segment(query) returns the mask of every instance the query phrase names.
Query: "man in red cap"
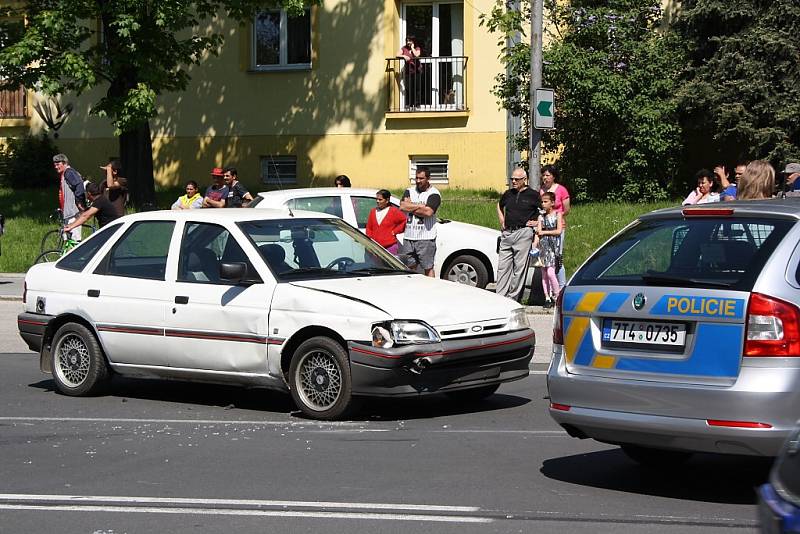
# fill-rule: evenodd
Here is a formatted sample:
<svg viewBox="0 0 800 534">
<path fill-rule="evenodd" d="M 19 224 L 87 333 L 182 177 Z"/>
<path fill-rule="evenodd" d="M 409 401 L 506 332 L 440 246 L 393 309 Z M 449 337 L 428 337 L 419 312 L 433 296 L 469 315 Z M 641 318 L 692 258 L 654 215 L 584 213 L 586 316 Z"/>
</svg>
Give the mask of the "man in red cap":
<svg viewBox="0 0 800 534">
<path fill-rule="evenodd" d="M 211 170 L 212 185 L 207 188 L 202 206 L 205 208 L 224 208 L 228 194 L 228 188 L 224 182 L 224 174 L 223 169 L 219 167 L 216 167 Z"/>
</svg>

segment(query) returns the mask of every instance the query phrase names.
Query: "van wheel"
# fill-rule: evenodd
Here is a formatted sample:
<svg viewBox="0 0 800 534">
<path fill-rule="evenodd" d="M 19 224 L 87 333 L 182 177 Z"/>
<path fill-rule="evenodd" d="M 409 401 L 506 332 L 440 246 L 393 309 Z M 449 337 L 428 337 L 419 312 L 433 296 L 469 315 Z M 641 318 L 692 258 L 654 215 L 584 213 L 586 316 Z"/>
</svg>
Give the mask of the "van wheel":
<svg viewBox="0 0 800 534">
<path fill-rule="evenodd" d="M 110 375 L 107 364 L 99 344 L 93 333 L 83 325 L 76 323 L 66 323 L 58 329 L 54 337 L 53 347 L 51 351 L 52 365 L 52 372 L 57 389 L 63 394 L 71 396 L 85 396 L 97 393 L 106 383 Z"/>
<path fill-rule="evenodd" d="M 459 283 L 484 289 L 488 283 L 489 278 L 487 268 L 480 259 L 472 255 L 464 254 L 456 257 L 447 264 L 443 270 L 442 278 Z"/>
<path fill-rule="evenodd" d="M 623 444 L 621 447 L 624 453 L 631 459 L 643 466 L 652 469 L 665 470 L 681 466 L 689 460 L 693 453 L 686 451 L 681 451 L 660 449 L 628 444 Z"/>
<path fill-rule="evenodd" d="M 465 402 L 473 402 L 482 400 L 494 394 L 500 386 L 500 384 L 493 384 L 490 385 L 467 389 L 447 392 L 447 396 L 454 400 Z"/>
<path fill-rule="evenodd" d="M 304 414 L 314 419 L 331 420 L 342 417 L 351 406 L 351 378 L 349 361 L 346 353 L 339 343 L 327 337 L 320 336 L 306 340 L 295 350 L 289 370 L 291 394 L 295 403 Z"/>
</svg>

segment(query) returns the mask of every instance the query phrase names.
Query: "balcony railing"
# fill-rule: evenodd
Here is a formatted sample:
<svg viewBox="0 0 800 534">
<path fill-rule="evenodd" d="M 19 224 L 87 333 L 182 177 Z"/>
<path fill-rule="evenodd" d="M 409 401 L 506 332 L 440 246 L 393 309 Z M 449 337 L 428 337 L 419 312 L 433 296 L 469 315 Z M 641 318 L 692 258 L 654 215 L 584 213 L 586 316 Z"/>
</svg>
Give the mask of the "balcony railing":
<svg viewBox="0 0 800 534">
<path fill-rule="evenodd" d="M 449 56 L 447 57 L 421 57 L 411 61 L 401 58 L 387 58 L 386 77 L 389 89 L 388 112 L 418 112 L 463 111 L 467 109 L 467 56 Z"/>
<path fill-rule="evenodd" d="M 0 118 L 27 118 L 27 94 L 24 86 L 16 90 L 6 90 L 0 91 Z"/>
</svg>

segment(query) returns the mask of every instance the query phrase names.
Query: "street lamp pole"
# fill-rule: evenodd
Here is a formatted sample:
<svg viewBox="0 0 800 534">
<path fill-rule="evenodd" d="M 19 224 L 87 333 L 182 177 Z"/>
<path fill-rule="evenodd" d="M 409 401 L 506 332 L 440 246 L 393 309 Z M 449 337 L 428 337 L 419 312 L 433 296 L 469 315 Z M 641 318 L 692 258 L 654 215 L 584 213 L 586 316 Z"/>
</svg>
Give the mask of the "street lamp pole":
<svg viewBox="0 0 800 534">
<path fill-rule="evenodd" d="M 530 125 L 529 172 L 529 185 L 537 191 L 541 186 L 540 179 L 541 144 L 542 130 L 535 128 L 534 121 L 536 88 L 542 88 L 542 50 L 543 42 L 542 38 L 543 28 L 543 0 L 531 0 L 531 56 L 530 67 L 531 71 L 530 96 Z"/>
</svg>

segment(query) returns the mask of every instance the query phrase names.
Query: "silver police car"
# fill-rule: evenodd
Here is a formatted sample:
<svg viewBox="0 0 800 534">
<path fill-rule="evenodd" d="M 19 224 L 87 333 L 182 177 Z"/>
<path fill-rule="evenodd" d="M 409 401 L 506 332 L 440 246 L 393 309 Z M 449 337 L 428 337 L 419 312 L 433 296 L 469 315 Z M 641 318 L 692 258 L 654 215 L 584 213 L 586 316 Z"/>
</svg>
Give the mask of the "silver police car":
<svg viewBox="0 0 800 534">
<path fill-rule="evenodd" d="M 660 210 L 642 216 L 605 243 L 577 271 L 559 297 L 555 319 L 553 356 L 548 374 L 551 415 L 571 436 L 620 445 L 631 458 L 645 465 L 664 466 L 685 461 L 694 451 L 769 456 L 776 455 L 800 414 L 800 201 L 788 200 L 744 201 Z"/>
</svg>

